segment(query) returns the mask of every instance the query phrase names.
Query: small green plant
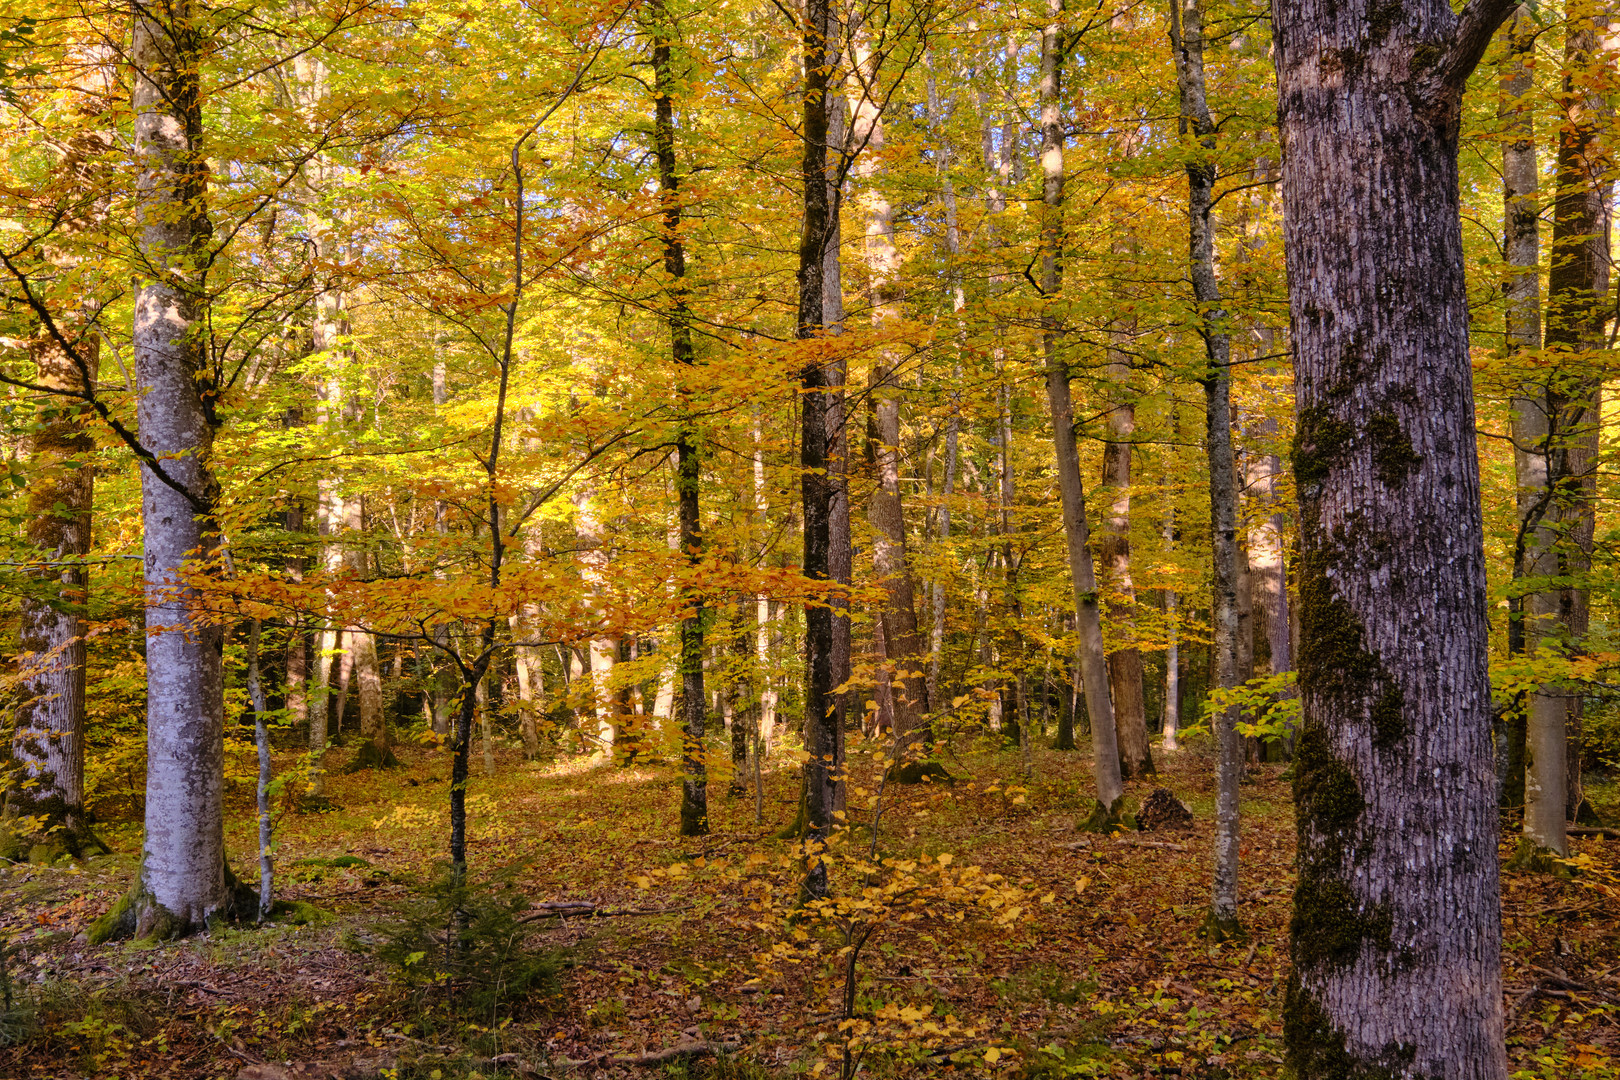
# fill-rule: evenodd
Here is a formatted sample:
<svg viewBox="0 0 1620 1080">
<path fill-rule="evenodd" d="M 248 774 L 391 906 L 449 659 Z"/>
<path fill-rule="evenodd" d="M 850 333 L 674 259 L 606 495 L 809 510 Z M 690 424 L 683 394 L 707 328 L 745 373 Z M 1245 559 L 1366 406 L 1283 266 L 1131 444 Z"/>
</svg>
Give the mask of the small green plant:
<svg viewBox="0 0 1620 1080">
<path fill-rule="evenodd" d="M 514 867 L 474 881 L 458 874 L 447 864 L 441 864 L 432 876 L 415 883 L 408 898 L 393 909 L 392 917 L 380 925 L 376 955 L 391 967 L 401 983 L 424 1000 L 439 996 L 451 1010 L 470 1019 L 493 1019 L 505 1013 L 518 998 L 553 995 L 558 989 L 557 975 L 565 960 L 561 950 L 538 943 L 539 930 L 526 918 L 531 908 L 527 897 L 517 885 Z"/>
<path fill-rule="evenodd" d="M 0 939 L 0 1048 L 22 1042 L 32 1034 L 35 1026 L 35 1013 L 34 1004 L 25 986 L 16 985 L 11 976 L 11 966 L 16 956 L 16 948 L 8 941 Z"/>
</svg>

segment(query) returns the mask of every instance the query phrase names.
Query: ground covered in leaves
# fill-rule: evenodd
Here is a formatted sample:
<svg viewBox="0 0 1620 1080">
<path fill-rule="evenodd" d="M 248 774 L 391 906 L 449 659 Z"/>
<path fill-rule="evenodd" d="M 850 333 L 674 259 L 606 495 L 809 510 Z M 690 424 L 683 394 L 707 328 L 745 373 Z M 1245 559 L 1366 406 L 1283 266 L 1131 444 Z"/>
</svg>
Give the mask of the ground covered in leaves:
<svg viewBox="0 0 1620 1080">
<path fill-rule="evenodd" d="M 90 947 L 74 938 L 126 888 L 139 851 L 138 824 L 102 827 L 116 854 L 81 867 L 0 869 L 0 929 L 8 948 L 0 992 L 0 1078 L 233 1077 L 710 1076 L 1270 1077 L 1281 1074 L 1280 1015 L 1294 847 L 1289 783 L 1280 765 L 1256 769 L 1244 790 L 1243 941 L 1210 943 L 1196 934 L 1207 900 L 1213 811 L 1212 762 L 1197 748 L 1166 756 L 1158 781 L 1132 788 L 1135 800 L 1162 784 L 1193 809 L 1191 828 L 1106 837 L 1076 830 L 1090 810 L 1088 760 L 1078 753 L 1037 752 L 1032 779 L 1023 777 L 1017 752 L 961 739 L 944 758 L 955 784 L 887 785 L 868 745 L 852 752 L 851 839 L 831 860 L 839 902 L 799 910 L 792 843 L 773 837 L 795 814 L 798 770 L 787 757 L 765 771 L 762 798 L 711 783 L 711 837 L 677 839 L 679 777 L 668 765 L 617 767 L 569 757 L 532 765 L 507 755 L 469 790 L 474 875 L 509 866 L 508 904 L 486 928 L 487 972 L 436 974 L 432 884 L 447 839 L 448 758 L 441 750 L 403 749 L 402 769 L 331 776 L 329 813 L 280 812 L 277 893 L 326 913 L 305 925 L 218 930 L 186 942 Z M 1620 840 L 1584 836 L 1574 842 L 1582 872 L 1570 879 L 1504 874 L 1504 980 L 1512 1067 L 1518 1077 L 1588 1078 L 1620 1076 Z M 234 867 L 251 881 L 255 860 L 251 806 L 241 803 L 228 829 Z M 1612 788 L 1598 787 L 1600 809 L 1619 818 Z"/>
</svg>

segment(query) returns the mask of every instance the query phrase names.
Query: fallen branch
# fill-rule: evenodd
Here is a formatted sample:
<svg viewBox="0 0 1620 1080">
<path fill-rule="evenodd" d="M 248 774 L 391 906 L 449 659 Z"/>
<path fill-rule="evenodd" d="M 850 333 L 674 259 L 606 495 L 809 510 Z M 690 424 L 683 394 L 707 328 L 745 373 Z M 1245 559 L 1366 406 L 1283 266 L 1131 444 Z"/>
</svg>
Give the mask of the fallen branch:
<svg viewBox="0 0 1620 1080">
<path fill-rule="evenodd" d="M 644 1066 L 656 1066 L 688 1058 L 733 1052 L 741 1046 L 740 1041 L 713 1042 L 709 1041 L 686 1042 L 663 1050 L 627 1055 L 610 1055 L 605 1053 L 587 1059 L 577 1060 L 562 1058 L 552 1059 L 549 1064 L 556 1067 L 577 1068 L 590 1066 L 599 1067 L 607 1065 Z"/>
<path fill-rule="evenodd" d="M 630 909 L 599 909 L 593 904 L 584 902 L 572 903 L 555 903 L 536 905 L 535 909 L 518 918 L 518 922 L 525 923 L 547 918 L 587 917 L 592 918 L 655 915 L 688 910 L 694 906 L 690 904 L 658 908 Z"/>
<path fill-rule="evenodd" d="M 1620 828 L 1602 827 L 1584 827 L 1568 826 L 1566 830 L 1566 835 L 1586 837 L 1597 837 L 1613 839 L 1620 839 Z"/>
</svg>

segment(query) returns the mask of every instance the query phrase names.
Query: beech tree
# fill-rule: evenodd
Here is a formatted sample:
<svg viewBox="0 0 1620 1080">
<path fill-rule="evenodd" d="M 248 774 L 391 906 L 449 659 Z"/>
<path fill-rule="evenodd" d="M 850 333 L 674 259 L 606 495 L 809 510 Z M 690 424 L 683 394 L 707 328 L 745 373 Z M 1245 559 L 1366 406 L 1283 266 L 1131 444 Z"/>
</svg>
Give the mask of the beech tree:
<svg viewBox="0 0 1620 1080">
<path fill-rule="evenodd" d="M 1499 900 L 1483 544 L 1457 179 L 1458 138 L 1463 87 L 1512 2 L 1474 0 L 1459 14 L 1439 0 L 1396 6 L 1303 0 L 1273 6 L 1284 165 L 1282 185 L 1298 418 L 1294 463 L 1300 506 L 1300 688 L 1304 715 L 1295 760 L 1300 870 L 1290 934 L 1292 965 L 1284 1008 L 1288 1063 L 1303 1078 L 1372 1074 L 1458 1078 L 1505 1077 L 1501 987 Z"/>
</svg>

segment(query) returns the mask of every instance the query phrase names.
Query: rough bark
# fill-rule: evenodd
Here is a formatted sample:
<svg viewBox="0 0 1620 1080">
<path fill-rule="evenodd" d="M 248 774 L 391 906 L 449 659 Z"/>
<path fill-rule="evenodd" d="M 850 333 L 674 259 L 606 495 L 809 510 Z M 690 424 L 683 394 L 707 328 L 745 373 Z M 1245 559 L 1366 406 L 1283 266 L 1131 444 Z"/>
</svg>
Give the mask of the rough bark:
<svg viewBox="0 0 1620 1080">
<path fill-rule="evenodd" d="M 1043 188 L 1040 251 L 1043 308 L 1041 319 L 1043 352 L 1066 543 L 1076 611 L 1079 661 L 1092 733 L 1094 774 L 1098 799 L 1106 813 L 1113 813 L 1123 792 L 1118 749 L 1099 612 L 1098 595 L 1075 432 L 1067 362 L 1063 354 L 1064 326 L 1053 308 L 1062 290 L 1063 195 L 1064 191 L 1063 132 L 1060 111 L 1062 69 L 1066 50 L 1063 38 L 1063 0 L 1047 0 L 1047 21 L 1041 32 L 1040 84 Z"/>
<path fill-rule="evenodd" d="M 681 235 L 682 207 L 676 157 L 673 91 L 675 80 L 671 51 L 672 29 L 662 0 L 655 0 L 651 9 L 654 38 L 652 55 L 655 83 L 654 141 L 658 167 L 662 214 L 664 271 L 667 277 L 671 354 L 682 381 L 696 362 L 687 295 L 685 246 Z M 684 611 L 680 625 L 683 716 L 682 731 L 683 782 L 679 832 L 683 837 L 708 834 L 707 779 L 704 751 L 705 716 L 703 595 L 694 582 L 683 591 Z M 690 424 L 683 424 L 677 436 L 677 488 L 681 554 L 694 574 L 701 563 L 703 550 L 700 510 L 701 457 L 698 434 Z"/>
<path fill-rule="evenodd" d="M 1238 685 L 1240 556 L 1238 545 L 1237 483 L 1232 438 L 1230 339 L 1215 264 L 1213 219 L 1216 129 L 1208 104 L 1204 68 L 1203 12 L 1199 0 L 1176 0 L 1171 26 L 1180 108 L 1180 131 L 1192 143 L 1187 163 L 1189 227 L 1189 275 L 1199 311 L 1199 332 L 1205 347 L 1205 369 L 1202 379 L 1206 410 L 1206 456 L 1209 474 L 1212 542 L 1212 618 L 1216 684 L 1224 689 Z M 1242 935 L 1237 906 L 1240 846 L 1239 782 L 1243 765 L 1241 741 L 1235 729 L 1235 710 L 1228 708 L 1213 717 L 1216 745 L 1216 824 L 1211 906 L 1204 928 L 1208 937 L 1223 938 Z"/>
<path fill-rule="evenodd" d="M 1457 158 L 1462 87 L 1512 2 L 1476 0 L 1457 15 L 1444 0 L 1377 6 L 1365 0 L 1290 0 L 1273 6 L 1284 159 L 1282 191 L 1298 418 L 1293 464 L 1300 497 L 1300 685 L 1304 720 L 1295 752 L 1299 868 L 1290 933 L 1292 968 L 1283 1006 L 1287 1063 L 1300 1078 L 1363 1076 L 1460 1080 L 1505 1078 L 1496 815 L 1491 751 L 1483 538 L 1459 207 Z"/>
<path fill-rule="evenodd" d="M 85 714 L 85 604 L 88 598 L 88 569 L 80 560 L 90 552 L 93 469 L 85 456 L 94 449 L 79 408 L 67 399 L 55 398 L 42 405 L 32 443 L 25 534 L 43 564 L 31 574 L 39 583 L 21 599 L 17 633 L 19 685 L 11 752 L 19 783 L 6 793 L 4 814 L 0 818 L 0 857 L 48 862 L 63 854 L 78 858 L 106 847 L 90 830 L 83 805 Z M 60 320 L 55 329 L 69 340 L 67 348 L 46 333 L 30 343 L 37 384 L 74 395 L 89 390 L 99 367 L 99 334 L 83 325 L 83 319 Z"/>
</svg>

